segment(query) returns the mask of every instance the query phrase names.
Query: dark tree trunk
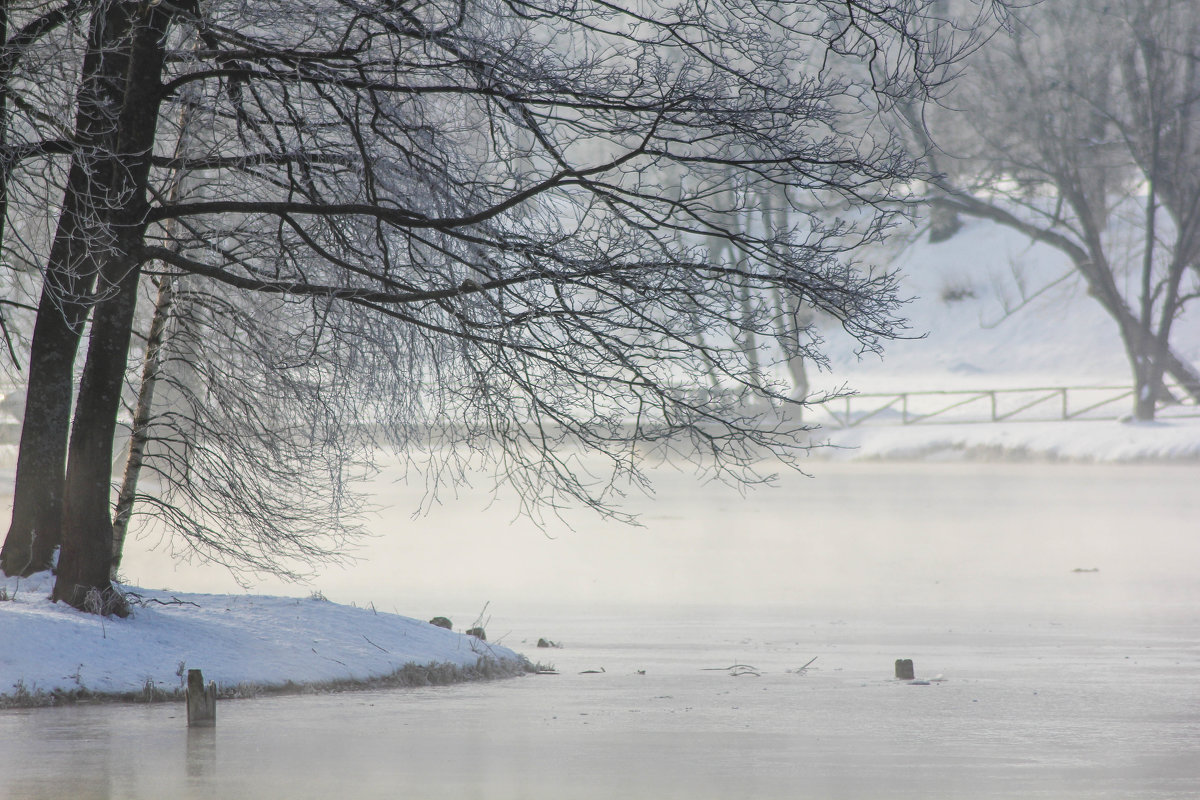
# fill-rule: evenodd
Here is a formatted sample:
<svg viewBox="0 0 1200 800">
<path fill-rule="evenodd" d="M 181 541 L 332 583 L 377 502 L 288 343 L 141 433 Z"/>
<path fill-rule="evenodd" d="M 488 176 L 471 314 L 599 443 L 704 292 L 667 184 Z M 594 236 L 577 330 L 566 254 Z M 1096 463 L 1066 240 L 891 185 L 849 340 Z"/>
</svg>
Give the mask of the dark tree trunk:
<svg viewBox="0 0 1200 800">
<path fill-rule="evenodd" d="M 1154 421 L 1157 409 L 1159 389 L 1162 383 L 1162 368 L 1151 362 L 1149 356 L 1144 354 L 1134 368 L 1135 390 L 1133 418 L 1140 422 L 1150 422 Z"/>
<path fill-rule="evenodd" d="M 929 234 L 928 239 L 929 243 L 939 243 L 951 239 L 963 226 L 956 210 L 952 207 L 937 202 L 930 205 L 929 220 Z"/>
<path fill-rule="evenodd" d="M 74 365 L 98 266 L 95 258 L 106 234 L 101 223 L 105 211 L 98 202 L 112 178 L 111 165 L 98 154 L 112 151 L 116 139 L 111 107 L 120 101 L 128 68 L 128 52 L 114 46 L 123 34 L 112 13 L 94 15 L 89 38 L 89 51 L 83 63 L 75 133 L 83 145 L 72 160 L 55 237 L 49 256 L 31 346 L 24 419 L 16 468 L 12 521 L 0 555 L 0 566 L 6 574 L 27 574 L 49 568 L 60 541 L 61 507 L 67 443 L 74 383 Z"/>
<path fill-rule="evenodd" d="M 110 581 L 113 533 L 110 498 L 111 490 L 113 441 L 123 384 L 140 270 L 126 258 L 111 263 L 112 270 L 125 272 L 111 287 L 116 293 L 96 307 L 93 317 L 89 347 L 71 434 L 63 504 L 63 542 L 53 597 L 80 608 L 104 614 L 123 612 Z"/>
<path fill-rule="evenodd" d="M 1182 267 L 1174 267 L 1168 279 L 1157 331 L 1152 329 L 1152 324 L 1139 319 L 1127 308 L 1118 318 L 1122 336 L 1132 369 L 1135 393 L 1133 411 L 1133 419 L 1144 422 L 1155 421 L 1159 402 L 1176 402 L 1165 382 L 1166 375 L 1173 376 L 1185 393 L 1200 400 L 1200 378 L 1192 366 L 1178 357 L 1169 347 L 1170 334 L 1174 321 L 1179 314 L 1178 285 L 1184 271 Z"/>
<path fill-rule="evenodd" d="M 67 275 L 69 288 L 53 288 L 49 273 L 45 280 L 31 347 L 25 413 L 16 468 L 12 521 L 0 557 L 0 563 L 5 573 L 25 575 L 50 568 L 54 550 L 60 545 L 61 500 L 73 387 L 73 367 L 87 305 L 65 299 L 88 290 L 91 284 Z"/>
<path fill-rule="evenodd" d="M 163 40 L 170 17 L 160 4 L 149 8 L 123 3 L 118 7 L 132 18 L 129 76 L 120 117 L 116 157 L 122 169 L 114 170 L 113 197 L 123 200 L 111 215 L 115 241 L 100 275 L 109 295 L 94 309 L 88 350 L 71 435 L 63 503 L 62 546 L 53 598 L 92 612 L 124 614 L 128 612 L 110 580 L 113 537 L 111 495 L 113 441 L 126 369 L 140 274 L 140 252 L 144 236 L 150 154 L 156 133 L 164 56 Z"/>
</svg>

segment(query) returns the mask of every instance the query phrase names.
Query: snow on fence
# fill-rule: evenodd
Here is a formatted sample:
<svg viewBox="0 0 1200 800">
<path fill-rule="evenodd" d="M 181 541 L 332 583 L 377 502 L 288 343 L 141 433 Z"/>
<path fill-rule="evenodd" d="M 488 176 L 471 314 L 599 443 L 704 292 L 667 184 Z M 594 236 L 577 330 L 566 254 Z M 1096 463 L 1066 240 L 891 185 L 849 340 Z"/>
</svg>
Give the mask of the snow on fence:
<svg viewBox="0 0 1200 800">
<path fill-rule="evenodd" d="M 1130 415 L 1134 388 L 1127 386 L 1080 386 L 966 390 L 939 390 L 908 392 L 855 394 L 837 398 L 815 406 L 831 418 L 833 427 L 848 428 L 866 423 L 910 425 L 926 423 L 934 424 L 1092 420 L 1116 420 Z M 1160 404 L 1157 415 L 1160 419 L 1200 417 L 1200 406 L 1192 401 L 1184 403 Z"/>
</svg>

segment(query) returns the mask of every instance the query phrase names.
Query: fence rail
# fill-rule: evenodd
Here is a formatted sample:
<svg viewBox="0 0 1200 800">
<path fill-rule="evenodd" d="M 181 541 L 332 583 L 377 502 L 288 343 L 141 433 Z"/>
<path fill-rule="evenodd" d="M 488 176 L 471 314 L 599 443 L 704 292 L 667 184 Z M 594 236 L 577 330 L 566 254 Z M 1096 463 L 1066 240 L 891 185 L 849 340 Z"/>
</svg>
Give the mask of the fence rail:
<svg viewBox="0 0 1200 800">
<path fill-rule="evenodd" d="M 921 424 L 960 424 L 990 422 L 1029 422 L 1120 419 L 1130 413 L 1134 389 L 1128 386 L 1061 386 L 1005 389 L 953 390 L 855 394 L 831 400 L 816 406 L 830 417 L 834 427 L 851 428 L 865 423 L 906 425 Z M 1159 404 L 1158 416 L 1163 419 L 1200 417 L 1200 406 L 1192 402 Z"/>
<path fill-rule="evenodd" d="M 852 428 L 866 423 L 886 425 L 945 424 L 962 424 L 996 422 L 1030 422 L 1120 419 L 1130 414 L 1134 389 L 1128 386 L 1061 386 L 1049 387 L 997 389 L 908 391 L 886 393 L 858 393 L 838 397 L 808 407 L 827 418 L 816 417 L 812 421 L 838 428 Z M 1170 387 L 1177 396 L 1187 398 L 1183 403 L 1159 403 L 1157 414 L 1158 419 L 1200 418 L 1200 406 L 1176 387 Z M 15 444 L 19 438 L 20 421 L 0 411 L 0 444 Z"/>
</svg>

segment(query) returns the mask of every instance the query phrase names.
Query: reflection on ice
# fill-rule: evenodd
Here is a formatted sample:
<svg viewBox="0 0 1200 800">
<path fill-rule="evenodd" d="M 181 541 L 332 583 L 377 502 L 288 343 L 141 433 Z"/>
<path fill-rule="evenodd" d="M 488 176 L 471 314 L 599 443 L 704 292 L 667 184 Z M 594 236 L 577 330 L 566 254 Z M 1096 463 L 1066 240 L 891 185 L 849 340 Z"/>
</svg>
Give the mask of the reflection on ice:
<svg viewBox="0 0 1200 800">
<path fill-rule="evenodd" d="M 203 779 L 210 780 L 216 775 L 216 727 L 188 727 L 186 737 L 186 766 L 187 777 L 191 779 Z"/>
</svg>

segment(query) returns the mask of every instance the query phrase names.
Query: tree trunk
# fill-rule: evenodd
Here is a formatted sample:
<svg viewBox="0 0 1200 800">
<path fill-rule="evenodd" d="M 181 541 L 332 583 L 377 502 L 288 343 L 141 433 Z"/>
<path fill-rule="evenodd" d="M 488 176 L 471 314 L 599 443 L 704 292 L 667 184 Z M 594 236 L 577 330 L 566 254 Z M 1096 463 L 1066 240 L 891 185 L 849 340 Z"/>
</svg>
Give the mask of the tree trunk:
<svg viewBox="0 0 1200 800">
<path fill-rule="evenodd" d="M 1122 331 L 1130 361 L 1134 382 L 1133 419 L 1142 422 L 1152 422 L 1155 418 L 1159 400 L 1170 395 L 1164 384 L 1164 348 L 1160 348 L 1159 337 L 1147 327 L 1145 320 L 1131 320 L 1129 324 L 1122 326 Z"/>
<path fill-rule="evenodd" d="M 128 452 L 125 467 L 113 517 L 113 544 L 110 579 L 117 582 L 126 536 L 133 509 L 153 411 L 155 391 L 161 367 L 161 352 L 175 294 L 177 277 L 167 274 L 159 279 L 153 316 L 147 337 L 142 376 L 130 432 Z M 192 136 L 192 107 L 186 104 L 179 117 L 179 135 L 175 147 L 175 156 L 181 159 L 187 152 Z M 172 203 L 178 202 L 184 193 L 184 172 L 175 170 L 167 199 Z M 168 220 L 164 226 L 165 237 L 172 249 L 179 249 L 174 243 L 176 220 Z"/>
<path fill-rule="evenodd" d="M 956 210 L 952 207 L 944 204 L 935 203 L 930 205 L 929 212 L 929 233 L 928 240 L 930 244 L 943 242 L 952 238 L 963 226 Z"/>
<path fill-rule="evenodd" d="M 104 614 L 125 612 L 113 591 L 110 576 L 113 546 L 113 528 L 110 507 L 113 442 L 125 372 L 140 271 L 129 259 L 113 260 L 112 269 L 125 272 L 112 288 L 117 292 L 95 308 L 89 347 L 71 434 L 63 504 L 63 540 L 53 597 L 82 609 Z"/>
<path fill-rule="evenodd" d="M 110 578 L 116 581 L 122 557 L 124 543 L 133 507 L 152 413 L 154 394 L 160 368 L 160 354 L 174 293 L 174 276 L 166 275 L 160 279 L 154 313 L 146 346 L 141 383 L 130 434 L 129 450 L 113 519 L 113 539 Z"/>
<path fill-rule="evenodd" d="M 105 233 L 101 224 L 104 209 L 98 206 L 112 177 L 111 164 L 99 154 L 111 151 L 115 141 L 112 105 L 121 100 L 129 55 L 116 46 L 123 32 L 113 13 L 95 14 L 89 36 L 89 51 L 83 62 L 75 134 L 83 145 L 72 159 L 56 233 L 48 259 L 31 345 L 26 401 L 15 478 L 12 521 L 0 555 L 0 566 L 6 574 L 26 575 L 51 567 L 54 551 L 60 544 L 61 505 L 74 380 L 74 365 L 98 266 L 95 257 Z"/>
<path fill-rule="evenodd" d="M 1172 325 L 1179 312 L 1178 285 L 1184 271 L 1182 267 L 1172 267 L 1172 271 L 1166 282 L 1166 290 L 1157 333 L 1135 316 L 1131 310 L 1123 306 L 1116 316 L 1130 363 L 1134 380 L 1134 394 L 1133 417 L 1139 421 L 1154 421 L 1159 401 L 1170 401 L 1174 399 L 1165 382 L 1166 374 L 1174 377 L 1185 393 L 1200 401 L 1200 378 L 1193 367 L 1174 353 L 1169 344 Z"/>
<path fill-rule="evenodd" d="M 739 290 L 739 299 L 741 314 L 740 330 L 734 330 L 734 338 L 740 346 L 749 366 L 749 385 L 743 389 L 748 401 L 755 402 L 763 392 L 763 380 L 758 341 L 755 331 L 756 315 L 750 288 L 743 284 Z"/>
<path fill-rule="evenodd" d="M 1156 370 L 1146 357 L 1142 355 L 1134 366 L 1135 391 L 1134 398 L 1133 418 L 1140 422 L 1150 422 L 1154 421 L 1157 408 L 1158 394 L 1158 386 L 1161 382 L 1162 371 L 1161 367 Z M 1159 380 L 1153 380 L 1156 373 Z"/>
<path fill-rule="evenodd" d="M 112 198 L 120 198 L 122 204 L 111 211 L 115 241 L 100 278 L 111 292 L 94 310 L 88 350 L 70 440 L 63 504 L 62 547 L 53 597 L 81 609 L 101 613 L 127 614 L 125 604 L 110 582 L 113 530 L 110 504 L 113 442 L 127 363 L 140 273 L 140 252 L 145 232 L 150 154 L 156 134 L 164 54 L 163 41 L 171 15 L 160 4 L 147 8 L 121 3 L 116 13 L 126 15 L 131 28 L 129 78 L 119 121 L 118 145 L 115 155 L 122 169 L 114 171 Z"/>
<path fill-rule="evenodd" d="M 793 291 L 786 293 L 777 286 L 772 291 L 773 309 L 773 322 L 777 339 L 784 353 L 786 367 L 792 382 L 791 398 L 802 403 L 809 395 L 810 386 L 808 377 L 803 339 L 813 321 L 813 311 L 804 304 L 803 296 Z M 772 236 L 783 236 L 788 229 L 788 199 L 785 187 L 778 187 L 772 191 L 764 193 L 760 201 L 763 207 L 762 222 L 764 229 Z M 798 412 L 803 415 L 803 405 L 797 407 Z"/>
<path fill-rule="evenodd" d="M 6 157 L 0 165 L 0 258 L 3 258 L 3 246 L 7 214 L 8 199 L 7 188 L 12 165 Z M 0 152 L 7 153 L 9 75 L 5 73 L 0 79 Z M 8 23 L 9 13 L 7 0 L 0 5 L 0 42 L 4 47 L 4 52 L 8 51 Z M 3 323 L 2 309 L 0 309 L 0 324 Z"/>
<path fill-rule="evenodd" d="M 73 287 L 66 290 L 51 288 L 52 277 L 47 274 L 33 334 L 25 411 L 17 460 L 11 525 L 0 554 L 0 564 L 7 575 L 28 575 L 51 567 L 54 551 L 60 543 L 61 500 L 73 387 L 73 367 L 87 308 L 85 304 L 64 300 L 64 296 L 91 288 L 72 280 Z"/>
</svg>

